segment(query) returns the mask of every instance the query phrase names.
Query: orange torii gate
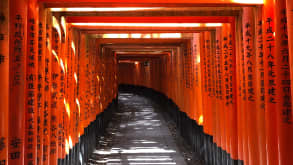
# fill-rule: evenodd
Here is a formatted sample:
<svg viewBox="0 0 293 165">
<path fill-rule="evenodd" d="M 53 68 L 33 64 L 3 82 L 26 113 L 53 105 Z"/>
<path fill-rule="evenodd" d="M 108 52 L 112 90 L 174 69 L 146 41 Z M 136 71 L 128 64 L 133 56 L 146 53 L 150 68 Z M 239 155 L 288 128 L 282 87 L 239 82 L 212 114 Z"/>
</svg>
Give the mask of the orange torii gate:
<svg viewBox="0 0 293 165">
<path fill-rule="evenodd" d="M 238 161 L 251 165 L 288 165 L 293 162 L 292 157 L 293 148 L 291 142 L 293 129 L 292 118 L 292 55 L 292 1 L 280 0 L 274 4 L 273 0 L 262 1 L 222 0 L 175 0 L 142 0 L 138 2 L 134 0 L 23 0 L 1 0 L 0 5 L 1 12 L 0 37 L 0 66 L 1 80 L 0 139 L 0 164 L 77 164 L 77 162 L 88 160 L 90 152 L 93 148 L 98 131 L 104 129 L 107 119 L 117 100 L 118 80 L 120 75 L 124 83 L 151 88 L 168 98 L 168 103 L 175 104 L 172 110 L 176 110 L 177 121 L 184 137 L 189 140 L 198 151 L 204 147 L 203 156 L 207 163 L 232 164 Z M 219 16 L 204 15 L 196 16 L 108 16 L 78 15 L 62 16 L 62 12 L 71 12 L 70 7 L 80 11 L 84 7 L 84 12 L 96 12 L 85 9 L 89 6 L 95 9 L 109 7 L 124 8 L 131 7 L 142 8 L 215 7 L 236 8 L 240 11 L 237 15 Z M 149 65 L 137 59 L 130 64 L 121 68 L 135 74 L 135 80 L 126 79 L 127 74 L 117 75 L 120 64 L 117 62 L 118 48 L 104 46 L 105 43 L 116 43 L 171 44 L 180 40 L 180 46 L 176 46 L 176 56 L 170 52 L 161 54 L 160 58 L 151 59 Z M 144 39 L 116 39 L 95 38 L 94 34 L 104 34 L 109 28 L 111 33 L 143 33 Z M 182 39 L 161 39 L 151 38 L 158 32 L 180 32 Z M 159 24 L 194 24 L 192 27 L 150 27 Z M 186 32 L 193 33 L 191 38 L 183 38 Z M 209 27 L 208 23 L 220 23 L 218 27 Z M 138 27 L 131 24 L 148 24 Z M 118 27 L 124 23 L 130 25 Z M 194 136 L 195 140 L 190 140 L 190 136 Z M 48 8 L 55 8 L 54 13 Z"/>
</svg>

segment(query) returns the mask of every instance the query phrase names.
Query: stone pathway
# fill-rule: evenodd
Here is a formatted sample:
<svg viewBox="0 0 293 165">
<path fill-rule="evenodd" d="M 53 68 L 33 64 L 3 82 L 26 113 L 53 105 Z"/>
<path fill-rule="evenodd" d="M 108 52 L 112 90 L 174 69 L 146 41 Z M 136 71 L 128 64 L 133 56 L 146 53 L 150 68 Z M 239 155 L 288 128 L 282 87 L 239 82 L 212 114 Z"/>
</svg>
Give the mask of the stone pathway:
<svg viewBox="0 0 293 165">
<path fill-rule="evenodd" d="M 141 96 L 130 93 L 119 93 L 119 110 L 113 114 L 113 118 L 108 127 L 104 136 L 98 138 L 99 142 L 87 165 L 162 165 L 187 165 L 182 153 L 179 149 L 174 138 L 169 130 L 168 125 L 164 118 L 160 112 L 160 107 L 149 99 Z"/>
</svg>

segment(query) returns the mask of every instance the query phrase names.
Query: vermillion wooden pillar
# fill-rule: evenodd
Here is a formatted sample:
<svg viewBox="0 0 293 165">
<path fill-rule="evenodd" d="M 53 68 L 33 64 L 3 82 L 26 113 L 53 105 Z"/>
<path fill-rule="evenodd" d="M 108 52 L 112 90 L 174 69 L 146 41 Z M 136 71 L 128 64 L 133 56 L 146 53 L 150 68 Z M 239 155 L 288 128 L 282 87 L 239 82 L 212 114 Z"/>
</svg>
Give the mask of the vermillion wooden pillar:
<svg viewBox="0 0 293 165">
<path fill-rule="evenodd" d="M 242 19 L 239 19 L 242 17 L 238 17 L 236 20 L 236 25 L 235 23 L 236 29 L 235 37 L 237 46 L 236 47 L 237 50 L 236 55 L 236 79 L 237 85 L 236 83 L 237 89 L 237 126 L 238 146 L 238 160 L 244 161 L 243 160 L 243 136 L 244 132 L 243 125 L 244 120 L 243 119 L 243 110 L 244 112 L 243 103 L 243 96 L 242 92 L 243 86 L 242 88 L 243 80 L 243 67 L 244 61 L 243 57 L 244 53 L 242 38 L 243 40 L 242 29 Z"/>
<path fill-rule="evenodd" d="M 277 145 L 278 147 L 277 138 L 278 138 L 277 131 L 277 124 L 276 120 L 277 110 L 276 86 L 276 67 L 275 36 L 275 29 L 274 25 L 276 21 L 274 15 L 274 0 L 267 0 L 264 5 L 264 17 L 263 21 L 264 21 L 263 29 L 264 39 L 263 37 L 264 43 L 263 47 L 264 49 L 264 77 L 265 83 L 264 81 L 266 91 L 265 100 L 266 105 L 265 110 L 266 131 L 267 157 L 267 165 L 274 165 L 278 164 L 278 159 L 279 161 L 278 154 L 278 150 Z"/>
<path fill-rule="evenodd" d="M 222 64 L 221 62 L 223 76 L 223 80 L 222 84 L 223 84 L 222 88 L 223 92 L 224 104 L 222 114 L 223 112 L 223 119 L 222 117 L 223 122 L 222 123 L 223 129 L 223 133 L 222 133 L 224 136 L 222 144 L 223 144 L 223 150 L 230 152 L 230 138 L 231 136 L 229 135 L 230 131 L 230 129 L 228 125 L 229 118 L 228 117 L 228 110 L 227 106 L 229 105 L 229 96 L 230 98 L 229 92 L 230 94 L 229 85 L 229 63 L 228 56 L 229 58 L 228 45 L 229 41 L 228 40 L 229 35 L 228 33 L 229 29 L 228 28 L 228 24 L 223 24 L 222 31 L 222 43 L 221 47 L 222 51 L 222 60 L 221 58 Z"/>
<path fill-rule="evenodd" d="M 288 36 L 289 52 L 290 66 L 293 66 L 293 18 L 292 20 L 293 16 L 293 4 L 292 0 L 286 0 L 286 4 L 287 12 L 286 10 L 287 18 L 287 22 Z M 291 77 L 291 81 L 293 78 L 293 67 L 290 67 L 291 71 L 290 69 Z M 293 89 L 291 86 L 291 96 L 293 93 Z M 292 110 L 292 114 L 293 116 L 293 112 Z M 292 96 L 291 98 L 293 99 Z M 293 108 L 293 103 L 292 106 Z M 292 83 L 291 84 L 292 86 Z"/>
<path fill-rule="evenodd" d="M 245 71 L 247 90 L 247 108 L 246 112 L 248 116 L 246 121 L 248 126 L 248 134 L 249 160 L 249 164 L 253 165 L 254 164 L 260 164 L 259 156 L 259 143 L 255 143 L 255 139 L 256 140 L 259 133 L 256 126 L 256 121 L 258 120 L 257 115 L 256 92 L 258 92 L 256 89 L 256 78 L 257 74 L 256 69 L 257 64 L 256 61 L 256 56 L 255 41 L 254 37 L 256 36 L 255 30 L 255 14 L 253 8 L 249 7 L 245 7 L 243 14 L 243 33 L 244 47 Z"/>
<path fill-rule="evenodd" d="M 185 67 L 187 67 L 186 72 L 186 94 L 187 98 L 184 100 L 186 101 L 185 108 L 190 119 L 193 119 L 194 110 L 194 106 L 192 104 L 194 99 L 195 99 L 193 95 L 194 84 L 193 79 L 194 81 L 194 69 L 193 71 L 194 66 L 194 62 L 193 60 L 194 56 L 192 50 L 192 38 L 189 43 L 188 41 L 187 48 L 187 55 L 185 58 Z M 165 56 L 163 57 L 161 57 L 160 61 L 163 65 L 162 64 L 160 71 L 161 69 L 161 74 L 164 75 L 166 72 L 165 66 L 164 68 L 163 66 L 166 63 Z M 165 81 L 161 81 L 160 87 L 161 91 L 164 85 L 163 82 Z M 160 76 L 162 78 L 160 79 L 165 79 L 164 76 Z"/>
<path fill-rule="evenodd" d="M 75 69 L 74 73 L 74 77 L 75 81 L 74 81 L 76 88 L 75 95 L 76 93 L 75 99 L 75 101 L 74 99 L 77 109 L 77 117 L 78 119 L 77 124 L 78 124 L 76 129 L 77 135 L 77 139 L 79 139 L 80 141 L 81 131 L 80 133 L 81 127 L 81 118 L 83 111 L 81 109 L 79 99 L 79 68 L 79 62 L 78 64 L 79 56 L 79 51 L 78 53 L 79 48 L 75 48 L 76 54 L 75 52 L 74 61 Z M 77 39 L 76 39 L 74 43 L 79 43 L 79 33 L 75 33 Z M 74 44 L 78 47 L 79 45 Z"/>
<path fill-rule="evenodd" d="M 277 127 L 278 147 L 279 161 L 279 165 L 293 164 L 293 143 L 291 142 L 293 138 L 293 123 L 291 101 L 291 91 L 290 70 L 289 57 L 288 34 L 286 8 L 286 0 L 275 0 L 275 27 L 276 31 L 275 32 L 275 44 L 276 80 L 276 94 L 277 96 L 276 101 L 277 101 L 276 105 L 277 109 L 276 108 L 277 114 Z"/>
<path fill-rule="evenodd" d="M 78 133 L 80 138 L 83 134 L 83 122 L 84 108 L 82 108 L 80 99 L 81 97 L 81 92 L 82 94 L 81 87 L 81 67 L 80 63 L 81 49 L 81 45 L 77 44 L 81 42 L 81 36 L 79 32 L 77 34 L 78 39 L 76 43 L 77 49 L 76 57 L 76 79 L 77 93 L 76 100 L 75 100 L 77 105 L 79 109 L 79 118 Z M 96 76 L 95 78 L 97 78 Z"/>
<path fill-rule="evenodd" d="M 204 32 L 201 32 L 200 35 L 200 57 L 201 61 L 200 65 L 201 69 L 201 76 L 202 94 L 203 110 L 203 121 L 199 124 L 202 125 L 203 125 L 205 119 L 206 107 L 207 104 L 205 104 L 206 102 L 206 93 L 207 89 L 206 82 L 206 64 L 205 47 L 205 39 Z M 174 61 L 175 64 L 177 62 L 175 58 Z M 177 82 L 176 80 L 177 76 L 173 79 L 175 79 L 175 82 Z M 177 94 L 175 91 L 175 96 L 176 98 Z M 176 55 L 175 57 L 177 57 Z M 175 71 L 177 71 L 176 69 Z"/>
<path fill-rule="evenodd" d="M 65 147 L 66 121 L 65 119 L 67 114 L 66 113 L 66 106 L 64 102 L 65 99 L 66 101 L 65 92 L 66 77 L 67 75 L 66 71 L 67 65 L 67 60 L 66 56 L 67 52 L 67 36 L 68 34 L 67 25 L 64 17 L 61 17 L 60 24 L 62 28 L 61 29 L 61 48 L 59 57 L 61 58 L 63 63 L 64 67 L 60 69 L 60 85 L 58 107 L 59 105 L 58 116 L 58 159 L 64 159 L 65 157 Z"/>
<path fill-rule="evenodd" d="M 88 70 L 88 87 L 89 85 L 88 94 L 89 110 L 89 125 L 93 122 L 94 118 L 94 110 L 93 93 L 93 84 L 94 86 L 93 79 L 93 42 L 89 37 L 88 39 Z M 106 56 L 108 55 L 106 54 L 105 54 Z M 105 53 L 107 52 L 106 50 Z"/>
<path fill-rule="evenodd" d="M 236 56 L 235 41 L 236 43 L 235 36 L 235 23 L 234 21 L 227 25 L 229 25 L 229 36 L 228 41 L 229 41 L 228 45 L 229 59 L 229 84 L 230 96 L 229 100 L 230 104 L 229 103 L 230 108 L 230 112 L 229 112 L 231 132 L 230 137 L 231 135 L 231 142 L 230 140 L 231 149 L 230 153 L 233 160 L 238 160 L 238 156 L 237 139 L 238 139 L 237 134 L 237 107 L 236 82 Z"/>
<path fill-rule="evenodd" d="M 72 148 L 78 141 L 78 136 L 77 127 L 76 127 L 78 123 L 78 108 L 76 102 L 76 84 L 74 76 L 76 66 L 75 65 L 75 58 L 76 56 L 75 47 L 73 47 L 74 43 L 74 31 L 71 27 L 70 30 L 69 49 L 70 59 L 68 65 L 68 66 L 70 73 L 70 77 L 71 89 L 74 89 L 72 90 L 71 91 L 71 97 L 72 113 L 72 119 L 73 117 L 72 124 L 72 136 L 71 134 L 72 142 Z"/>
<path fill-rule="evenodd" d="M 211 61 L 212 61 L 211 65 L 212 73 L 211 71 L 212 85 L 211 89 L 212 93 L 212 102 L 213 102 L 212 106 L 213 126 L 212 124 L 213 130 L 213 143 L 215 144 L 211 144 L 211 153 L 213 157 L 212 158 L 212 163 L 214 163 L 218 160 L 216 160 L 218 152 L 216 152 L 215 147 L 216 146 L 219 144 L 220 130 L 220 111 L 221 105 L 219 100 L 218 99 L 218 68 L 218 60 L 221 56 L 219 58 L 220 53 L 216 51 L 217 37 L 216 31 L 212 31 L 211 34 L 212 34 L 211 43 Z M 218 40 L 220 37 L 221 36 L 218 36 Z"/>
<path fill-rule="evenodd" d="M 84 59 L 84 63 L 85 79 L 86 79 L 84 83 L 85 83 L 84 90 L 84 96 L 86 108 L 86 112 L 85 121 L 86 121 L 85 128 L 90 124 L 90 101 L 89 97 L 90 89 L 90 83 L 89 79 L 90 79 L 89 60 L 89 56 L 90 56 L 88 52 L 89 52 L 88 37 L 89 36 L 86 36 L 82 44 L 85 44 L 85 50 Z"/>
<path fill-rule="evenodd" d="M 97 65 L 95 67 L 96 71 L 96 75 L 94 75 L 94 79 L 96 80 L 96 96 L 97 98 L 96 97 L 97 107 L 97 115 L 101 113 L 102 111 L 102 109 L 100 107 L 101 102 L 100 89 L 100 69 L 101 67 L 100 62 L 100 58 L 98 54 L 98 51 L 96 50 L 97 55 L 96 58 L 97 61 L 96 62 Z M 95 42 L 95 47 L 97 44 L 95 40 Z"/>
<path fill-rule="evenodd" d="M 68 134 L 66 138 L 68 139 L 69 147 L 71 150 L 74 143 L 74 123 L 73 125 L 75 118 L 75 109 L 76 105 L 74 99 L 74 91 L 73 84 L 72 61 L 72 51 L 71 44 L 70 44 L 72 40 L 72 29 L 70 28 L 68 28 L 68 32 L 67 50 L 67 92 L 66 90 L 67 95 L 66 100 L 67 100 L 68 108 L 66 109 L 68 118 L 67 117 L 68 127 Z"/>
<path fill-rule="evenodd" d="M 241 41 L 241 57 L 239 58 L 241 62 L 240 63 L 241 67 L 240 67 L 241 85 L 241 102 L 238 103 L 240 103 L 241 111 L 240 111 L 242 118 L 241 116 L 242 123 L 241 121 L 242 129 L 242 135 L 243 153 L 243 158 L 244 164 L 249 162 L 249 156 L 248 137 L 248 123 L 246 122 L 247 120 L 248 114 L 244 112 L 247 110 L 247 90 L 246 79 L 245 72 L 246 74 L 245 63 L 244 44 L 244 39 L 242 34 Z M 243 29 L 241 28 L 242 33 L 243 33 Z"/>
<path fill-rule="evenodd" d="M 224 109 L 225 103 L 225 92 L 224 87 L 223 60 L 223 51 L 227 50 L 223 48 L 223 35 L 225 35 L 223 32 L 223 28 L 225 28 L 225 25 L 224 27 L 218 28 L 216 30 L 216 57 L 217 73 L 218 89 L 218 93 L 217 91 L 219 105 L 218 114 L 220 119 L 219 120 L 219 132 L 220 138 L 218 142 L 219 147 L 221 147 L 221 149 L 226 150 L 226 138 L 225 115 L 225 107 Z"/>
<path fill-rule="evenodd" d="M 201 74 L 200 51 L 200 35 L 201 34 L 197 33 L 193 35 L 194 41 L 193 40 L 194 54 L 194 59 L 195 67 L 194 65 L 195 73 L 195 79 L 194 83 L 195 87 L 195 94 L 196 100 L 197 100 L 195 105 L 196 109 L 195 115 L 195 119 L 200 126 L 200 119 L 202 116 L 202 97 Z M 169 59 L 169 66 L 171 66 L 166 68 L 168 69 L 172 69 L 171 59 L 170 61 Z M 170 77 L 169 75 L 173 73 L 169 71 L 170 72 L 168 76 L 166 77 L 170 79 Z M 174 83 L 172 79 L 169 83 Z M 169 90 L 173 88 L 171 84 Z M 167 56 L 169 57 L 167 58 L 173 58 L 171 57 Z"/>
<path fill-rule="evenodd" d="M 216 43 L 216 31 L 211 31 L 211 71 L 211 101 L 213 102 L 212 107 L 212 111 L 213 121 L 212 125 L 213 139 L 213 143 L 216 144 L 219 136 L 218 127 L 218 123 L 219 119 L 218 117 L 219 103 L 217 99 L 217 87 L 218 83 L 217 78 L 218 78 L 217 71 L 217 62 Z M 213 161 L 215 161 L 214 159 L 216 156 L 216 152 L 212 152 L 213 156 Z"/>
<path fill-rule="evenodd" d="M 57 146 L 58 138 L 57 140 L 58 134 L 58 115 L 60 108 L 59 104 L 60 80 L 61 69 L 64 69 L 64 64 L 61 58 L 61 28 L 59 24 L 57 19 L 55 17 L 51 17 L 53 18 L 52 26 L 53 24 L 52 35 L 52 65 L 51 63 L 52 71 L 51 76 L 52 80 L 52 84 L 50 89 L 51 93 L 51 112 L 50 119 L 51 117 L 50 130 L 50 165 L 52 165 L 57 164 L 58 154 L 58 150 Z"/>
<path fill-rule="evenodd" d="M 75 110 L 76 116 L 75 114 L 76 119 L 74 125 L 75 123 L 75 144 L 77 144 L 79 139 L 79 131 L 78 127 L 80 119 L 80 110 L 78 105 L 76 101 L 77 97 L 77 81 L 75 80 L 75 76 L 77 73 L 77 55 L 75 45 L 77 36 L 75 31 L 73 31 L 73 35 L 71 43 L 72 56 L 73 74 L 72 73 L 73 78 L 73 82 L 72 82 L 75 89 L 74 94 L 74 100 L 73 100 L 75 104 Z M 96 77 L 93 78 L 96 80 Z M 75 46 L 72 46 L 73 45 Z"/>
<path fill-rule="evenodd" d="M 219 147 L 223 147 L 223 125 L 222 125 L 224 121 L 222 117 L 223 117 L 224 100 L 223 93 L 223 79 L 222 60 L 222 28 L 220 27 L 216 29 L 216 52 L 215 56 L 216 60 L 215 59 L 216 70 L 216 74 L 217 78 L 216 82 L 216 87 L 217 107 L 217 113 L 216 115 L 218 116 L 217 129 L 218 130 L 217 145 Z"/>
<path fill-rule="evenodd" d="M 98 110 L 97 114 L 100 114 L 102 112 L 101 105 L 101 95 L 100 91 L 101 93 L 100 89 L 101 83 L 100 85 L 101 80 L 100 77 L 101 61 L 99 54 L 98 47 L 96 50 L 97 61 L 96 70 L 97 72 L 94 78 L 96 78 L 97 82 L 96 80 L 97 84 L 97 102 Z M 95 48 L 97 44 L 97 43 L 96 39 L 95 42 Z"/>
<path fill-rule="evenodd" d="M 204 118 L 203 125 L 204 133 L 208 135 L 209 136 L 205 136 L 205 140 L 204 146 L 206 150 L 205 151 L 205 161 L 212 163 L 213 159 L 212 157 L 213 153 L 211 151 L 211 144 L 212 144 L 210 140 L 214 140 L 212 138 L 214 135 L 214 126 L 213 128 L 214 118 L 213 113 L 215 104 L 214 103 L 214 97 L 213 88 L 214 90 L 213 83 L 213 64 L 214 60 L 213 62 L 212 45 L 212 38 L 211 31 L 205 31 L 204 33 L 203 31 L 204 39 L 204 54 L 202 54 L 204 61 L 203 59 L 203 64 L 205 68 L 203 73 L 205 77 L 205 82 L 203 83 L 204 87 L 204 94 L 205 96 L 203 97 L 205 106 L 203 113 L 204 114 Z"/>
<path fill-rule="evenodd" d="M 38 165 L 42 164 L 43 148 L 43 132 L 44 112 L 44 106 L 45 78 L 45 66 L 46 46 L 46 11 L 43 6 L 40 6 L 39 11 L 39 21 L 37 27 L 38 25 L 38 49 L 37 53 L 38 63 L 38 73 L 37 80 L 38 78 L 37 93 L 37 142 L 37 163 Z"/>
<path fill-rule="evenodd" d="M 73 101 L 75 105 L 75 109 L 76 115 L 75 114 L 76 119 L 74 125 L 75 123 L 75 146 L 79 141 L 79 137 L 80 137 L 79 133 L 80 115 L 80 108 L 77 98 L 78 100 L 78 85 L 77 87 L 78 80 L 76 78 L 77 74 L 77 70 L 78 66 L 77 65 L 78 55 L 76 46 L 75 46 L 78 39 L 78 35 L 77 35 L 76 31 L 73 31 L 73 35 L 71 43 L 71 48 L 73 56 L 72 58 L 73 72 L 73 83 L 72 81 L 75 90 L 74 92 L 74 96 Z M 96 76 L 93 76 L 94 80 L 96 80 Z M 98 110 L 97 108 L 96 110 Z"/>
<path fill-rule="evenodd" d="M 184 96 L 182 91 L 183 87 L 183 70 L 182 66 L 183 60 L 183 51 L 182 47 L 184 46 L 181 46 L 180 52 L 177 57 L 176 60 L 177 60 L 177 64 L 176 68 L 177 72 L 177 79 L 182 80 L 180 81 L 176 81 L 178 82 L 177 87 L 177 93 L 176 95 Z M 156 70 L 157 63 L 157 59 L 154 59 L 152 68 L 153 66 L 152 74 L 154 74 L 155 75 L 152 81 L 152 85 L 155 86 L 156 84 L 157 77 L 156 77 L 158 73 Z M 180 110 L 183 111 L 182 106 L 183 97 L 177 97 L 177 103 Z"/>
<path fill-rule="evenodd" d="M 256 117 L 257 115 L 256 125 L 258 134 L 257 137 L 259 149 L 259 164 L 262 165 L 266 165 L 267 163 L 266 146 L 266 140 L 265 109 L 265 98 L 264 71 L 264 57 L 263 48 L 264 50 L 263 41 L 263 7 L 257 7 L 255 12 L 256 16 L 255 36 L 256 36 L 255 44 L 256 50 L 256 73 L 257 71 L 256 78 Z"/>
<path fill-rule="evenodd" d="M 26 45 L 27 37 L 27 0 L 9 0 L 9 11 L 10 15 L 9 20 L 9 56 L 9 130 L 14 130 L 9 132 L 9 164 L 15 164 L 19 165 L 24 164 L 24 157 L 25 135 L 25 102 L 26 74 L 26 59 L 27 49 Z"/>
<path fill-rule="evenodd" d="M 216 67 L 216 47 L 215 49 L 216 41 L 216 33 L 215 31 L 211 31 L 210 49 L 211 53 L 210 59 L 211 61 L 210 66 L 211 70 L 210 75 L 211 79 L 210 90 L 209 88 L 212 108 L 211 110 L 212 120 L 212 124 L 213 142 L 216 143 L 217 143 L 216 138 L 217 140 L 218 134 L 217 128 L 218 122 L 218 117 L 217 112 L 219 107 L 217 103 L 216 94 L 216 80 L 217 76 Z M 214 156 L 215 158 L 215 152 L 213 152 L 211 151 Z M 214 159 L 213 160 L 214 162 Z"/>
<path fill-rule="evenodd" d="M 230 24 L 226 23 L 228 24 L 223 24 L 222 33 L 222 58 L 223 80 L 223 86 L 224 106 L 224 110 L 223 112 L 225 117 L 223 119 L 224 122 L 222 123 L 225 128 L 225 133 L 226 139 L 225 137 L 226 144 L 224 149 L 230 154 L 232 159 L 237 159 L 237 124 L 236 120 L 237 116 L 236 101 L 236 78 L 235 73 L 236 75 L 235 66 L 236 68 L 235 57 L 235 44 L 234 24 Z"/>
<path fill-rule="evenodd" d="M 70 42 L 70 35 L 71 31 L 69 27 L 64 27 L 65 30 L 66 28 L 66 35 L 64 31 L 65 39 L 64 48 L 62 48 L 64 53 L 62 56 L 65 64 L 65 74 L 64 72 L 62 73 L 66 75 L 65 76 L 63 81 L 64 81 L 64 91 L 63 101 L 64 109 L 63 113 L 64 121 L 64 133 L 63 138 L 64 138 L 63 142 L 65 146 L 64 149 L 64 151 L 62 151 L 62 158 L 64 158 L 68 156 L 70 148 L 70 143 L 72 140 L 72 138 L 70 142 L 71 130 L 71 124 L 72 114 L 71 109 L 73 105 L 72 104 L 72 90 L 70 84 L 71 86 L 71 79 L 70 75 L 71 69 L 70 63 L 71 55 L 70 51 L 71 47 Z"/>
<path fill-rule="evenodd" d="M 0 164 L 4 165 L 8 164 L 8 138 L 9 122 L 8 118 L 9 108 L 9 21 L 9 1 L 7 0 L 2 0 L 0 3 L 0 13 L 1 17 L 3 17 L 0 22 L 0 72 L 1 78 L 0 85 L 1 89 L 0 96 Z"/>
<path fill-rule="evenodd" d="M 198 118 L 194 116 L 198 115 L 197 114 L 197 106 L 196 108 L 197 101 L 195 101 L 197 97 L 196 96 L 196 92 L 193 92 L 196 90 L 195 79 L 195 68 L 196 62 L 195 60 L 196 56 L 194 50 L 194 42 L 192 38 L 190 41 L 190 47 L 191 65 L 191 76 L 192 80 L 191 81 L 192 85 L 190 91 L 189 89 L 190 96 L 188 102 L 189 100 L 190 108 L 190 117 L 192 120 L 196 120 Z M 164 70 L 162 74 L 163 74 L 163 79 L 162 84 L 166 84 L 166 86 L 162 85 L 163 91 L 162 89 L 162 93 L 166 93 L 167 96 L 168 90 L 168 77 L 167 79 L 168 70 L 167 65 L 168 67 L 168 55 L 166 55 L 162 57 L 164 62 L 164 67 L 163 65 Z"/>
<path fill-rule="evenodd" d="M 70 56 L 71 54 L 70 66 L 68 67 L 71 67 L 71 88 L 75 89 L 72 92 L 72 100 L 73 116 L 74 120 L 73 121 L 73 133 L 72 137 L 73 143 L 73 147 L 78 141 L 78 133 L 77 129 L 78 119 L 78 109 L 75 99 L 76 101 L 76 93 L 77 87 L 76 89 L 76 84 L 74 76 L 76 66 L 75 65 L 75 59 L 76 55 L 75 53 L 75 49 L 73 49 L 74 37 L 74 31 L 72 28 L 71 34 L 71 38 L 69 44 L 70 42 Z"/>
<path fill-rule="evenodd" d="M 47 8 L 46 10 L 46 25 L 45 23 L 46 29 L 46 41 L 45 58 L 45 64 L 44 62 L 45 69 L 44 82 L 45 80 L 44 89 L 44 101 L 43 130 L 43 149 L 42 164 L 44 165 L 48 165 L 50 164 L 49 160 L 50 160 L 49 156 L 50 144 L 50 131 L 51 111 L 51 94 L 50 96 L 52 82 L 51 84 L 51 75 L 52 69 L 51 65 L 52 61 L 52 17 L 49 10 Z"/>
<path fill-rule="evenodd" d="M 245 63 L 244 67 L 245 71 L 245 82 L 247 87 L 246 91 L 247 95 L 247 108 L 244 113 L 246 113 L 248 117 L 247 118 L 248 134 L 249 160 L 249 165 L 255 165 L 259 164 L 259 154 L 258 147 L 259 149 L 258 143 L 255 143 L 255 139 L 258 134 L 257 127 L 255 127 L 257 119 L 256 116 L 256 91 L 256 69 L 255 71 L 256 65 L 255 42 L 255 16 L 253 8 L 249 7 L 244 7 L 243 10 L 243 24 L 242 22 L 243 30 L 244 61 Z"/>
<path fill-rule="evenodd" d="M 213 130 L 212 132 L 213 127 L 212 108 L 211 99 L 212 91 L 212 80 L 211 76 L 212 72 L 212 67 L 211 65 L 212 61 L 211 55 L 212 57 L 211 50 L 211 32 L 207 31 L 205 31 L 204 34 L 205 53 L 204 55 L 206 60 L 205 61 L 206 64 L 205 65 L 206 69 L 204 73 L 205 77 L 205 81 L 206 79 L 204 86 L 205 86 L 206 100 L 207 105 L 206 105 L 204 113 L 205 114 L 204 125 L 204 132 L 211 136 L 213 135 Z M 210 104 L 207 103 L 211 102 L 210 103 Z"/>
<path fill-rule="evenodd" d="M 175 73 L 174 79 L 178 79 L 181 78 L 181 74 L 180 69 L 179 69 L 181 64 L 180 63 L 180 57 L 181 51 L 178 51 L 176 56 L 172 56 L 175 58 L 173 58 L 174 64 L 173 62 L 174 67 L 172 68 Z M 180 81 L 175 81 L 175 87 L 177 87 L 174 92 L 174 99 L 176 103 L 177 103 L 179 107 L 180 106 L 179 104 L 180 100 L 178 96 L 179 95 L 181 94 L 179 88 L 181 84 Z M 154 74 L 154 68 L 155 60 L 151 60 L 151 75 L 155 75 Z M 156 79 L 152 76 L 151 81 L 151 86 L 153 86 L 155 80 Z M 204 43 L 204 41 L 201 42 Z"/>
<path fill-rule="evenodd" d="M 85 55 L 85 45 L 81 43 L 85 43 L 84 42 L 85 37 L 84 34 L 80 34 L 80 41 L 79 48 L 80 46 L 78 58 L 79 59 L 78 62 L 78 97 L 81 110 L 80 123 L 80 134 L 83 135 L 84 133 L 84 129 L 86 125 L 85 121 L 86 117 L 86 111 L 84 93 L 85 75 L 84 66 L 84 60 L 83 56 Z M 98 81 L 99 81 L 99 77 L 97 76 Z"/>
<path fill-rule="evenodd" d="M 25 126 L 26 130 L 25 135 L 25 160 L 24 164 L 28 164 L 32 165 L 37 164 L 37 118 L 38 114 L 37 107 L 37 87 L 38 75 L 37 77 L 38 71 L 38 16 L 39 12 L 36 0 L 28 0 L 28 11 L 27 34 L 27 40 L 26 44 L 27 48 L 26 65 L 26 86 L 25 107 L 26 111 L 25 116 Z"/>
<path fill-rule="evenodd" d="M 183 85 L 181 89 L 183 93 L 182 102 L 182 109 L 186 114 L 189 118 L 189 112 L 187 107 L 191 106 L 187 104 L 190 102 L 188 100 L 190 96 L 189 97 L 188 90 L 189 86 L 190 88 L 189 76 L 188 72 L 191 70 L 189 70 L 190 60 L 190 55 L 188 51 L 187 45 L 186 46 L 183 50 L 182 60 L 183 64 L 182 66 L 183 72 Z M 159 76 L 162 72 L 158 67 Z M 139 75 L 136 76 L 139 77 Z"/>
<path fill-rule="evenodd" d="M 90 122 L 93 122 L 96 118 L 96 112 L 97 108 L 95 98 L 95 84 L 96 80 L 95 75 L 95 62 L 96 64 L 95 55 L 95 43 L 93 39 L 90 39 L 89 42 L 90 61 L 89 66 L 90 64 L 90 99 L 91 109 Z M 106 60 L 105 62 L 107 62 Z M 106 56 L 107 58 L 107 55 Z"/>
<path fill-rule="evenodd" d="M 170 73 L 174 73 L 174 67 L 169 67 L 169 73 L 168 77 L 169 76 L 171 81 L 170 82 L 170 94 L 169 98 L 171 98 L 175 100 L 175 90 L 173 89 L 172 91 L 173 86 L 174 87 L 176 82 L 175 83 L 175 78 L 174 78 L 176 74 L 172 74 Z M 151 80 L 151 60 L 149 63 L 148 69 L 149 81 L 148 85 L 150 88 Z M 174 60 L 175 56 L 174 58 L 175 52 L 173 55 L 173 52 L 170 56 L 170 61 L 169 66 L 174 66 L 175 64 L 174 65 Z M 118 76 L 120 73 L 120 69 L 118 72 Z M 199 50 L 201 50 L 200 48 L 199 46 Z M 199 67 L 201 66 L 199 63 Z"/>
</svg>

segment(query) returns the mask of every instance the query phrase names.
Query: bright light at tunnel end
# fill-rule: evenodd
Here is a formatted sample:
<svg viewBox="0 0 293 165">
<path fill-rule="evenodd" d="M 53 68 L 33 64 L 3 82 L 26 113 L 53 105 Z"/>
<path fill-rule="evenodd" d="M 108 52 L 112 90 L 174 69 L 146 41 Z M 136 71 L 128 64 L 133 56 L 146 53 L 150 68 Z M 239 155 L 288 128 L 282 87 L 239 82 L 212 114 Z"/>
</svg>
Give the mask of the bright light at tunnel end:
<svg viewBox="0 0 293 165">
<path fill-rule="evenodd" d="M 232 0 L 232 2 L 236 3 L 245 4 L 264 4 L 264 0 Z"/>
<path fill-rule="evenodd" d="M 182 38 L 182 34 L 180 33 L 157 33 L 147 34 L 135 33 L 132 33 L 128 34 L 103 34 L 103 37 L 101 38 Z"/>
</svg>

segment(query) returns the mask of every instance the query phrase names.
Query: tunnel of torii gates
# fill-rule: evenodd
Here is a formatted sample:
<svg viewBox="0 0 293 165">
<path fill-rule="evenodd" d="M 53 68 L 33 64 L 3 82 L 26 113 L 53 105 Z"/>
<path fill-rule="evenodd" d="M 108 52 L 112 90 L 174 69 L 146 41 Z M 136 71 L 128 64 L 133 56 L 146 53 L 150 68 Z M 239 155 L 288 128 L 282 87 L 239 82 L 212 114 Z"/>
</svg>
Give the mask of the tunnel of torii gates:
<svg viewBox="0 0 293 165">
<path fill-rule="evenodd" d="M 139 87 L 154 91 L 165 97 L 176 106 L 175 117 L 196 152 L 204 157 L 206 164 L 285 165 L 293 165 L 293 149 L 292 90 L 290 82 L 293 72 L 293 0 L 287 0 L 119 0 L 0 0 L 0 7 L 0 136 L 0 165 L 25 165 L 84 164 L 92 151 L 96 137 L 106 121 L 106 117 L 117 103 L 118 86 Z"/>
</svg>

